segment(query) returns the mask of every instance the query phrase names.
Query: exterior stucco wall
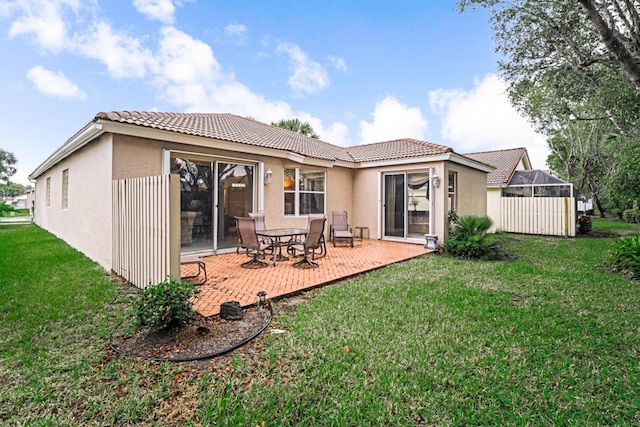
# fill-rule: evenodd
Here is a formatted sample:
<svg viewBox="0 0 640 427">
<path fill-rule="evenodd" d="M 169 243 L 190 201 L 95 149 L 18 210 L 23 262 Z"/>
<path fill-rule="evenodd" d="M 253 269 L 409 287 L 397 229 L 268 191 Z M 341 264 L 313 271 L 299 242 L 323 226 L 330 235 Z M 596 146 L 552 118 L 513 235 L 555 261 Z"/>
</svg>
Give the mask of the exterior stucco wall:
<svg viewBox="0 0 640 427">
<path fill-rule="evenodd" d="M 349 221 L 351 226 L 364 226 L 369 227 L 369 232 L 370 238 L 377 238 L 380 232 L 380 220 L 382 213 L 381 211 L 379 189 L 381 184 L 380 170 L 372 168 L 370 169 L 362 169 L 353 171 L 353 207 L 350 213 Z"/>
<path fill-rule="evenodd" d="M 109 271 L 111 267 L 112 247 L 112 224 L 111 181 L 112 147 L 110 135 L 103 135 L 100 139 L 89 144 L 54 166 L 36 178 L 35 205 L 35 223 L 49 231 L 92 259 Z M 69 170 L 68 181 L 68 208 L 63 208 L 62 203 L 63 190 L 62 177 L 64 169 Z M 47 191 L 46 186 L 47 178 L 50 178 L 50 205 L 46 203 Z"/>
<path fill-rule="evenodd" d="M 456 209 L 456 213 L 460 216 L 470 215 L 481 216 L 487 215 L 487 173 L 451 162 L 447 162 L 444 182 L 441 185 L 445 192 L 448 192 L 447 186 L 448 172 L 457 172 Z M 445 206 L 445 215 L 444 220 L 447 225 L 447 238 L 448 236 L 448 221 L 447 216 L 448 212 Z M 444 197 L 448 197 L 449 193 L 445 193 Z"/>
<path fill-rule="evenodd" d="M 447 215 L 446 202 L 446 184 L 442 177 L 444 173 L 444 161 L 427 163 L 400 165 L 361 169 L 354 171 L 353 186 L 354 200 L 353 204 L 354 214 L 351 222 L 353 226 L 368 226 L 371 238 L 381 238 L 383 232 L 382 225 L 383 209 L 381 197 L 383 189 L 382 174 L 387 173 L 420 172 L 425 172 L 434 167 L 434 174 L 440 177 L 440 184 L 438 188 L 431 187 L 433 194 L 432 198 L 433 218 L 433 233 L 439 236 L 444 235 Z M 442 242 L 442 237 L 438 239 Z"/>
<path fill-rule="evenodd" d="M 458 215 L 472 215 L 483 216 L 487 214 L 486 179 L 486 173 L 457 165 L 449 165 L 446 171 L 456 171 L 458 176 L 457 205 L 457 211 Z"/>
<path fill-rule="evenodd" d="M 162 155 L 163 143 L 147 139 L 134 137 L 123 135 L 113 135 L 113 179 L 137 178 L 138 177 L 162 175 Z"/>
<path fill-rule="evenodd" d="M 163 149 L 184 152 L 186 157 L 204 155 L 213 161 L 217 159 L 233 159 L 257 164 L 263 162 L 265 171 L 269 169 L 273 172 L 271 184 L 264 184 L 263 190 L 263 207 L 259 206 L 257 192 L 254 211 L 264 211 L 267 221 L 267 226 L 271 228 L 288 227 L 299 227 L 306 228 L 308 219 L 306 215 L 296 217 L 284 215 L 284 169 L 294 168 L 320 170 L 326 173 L 325 205 L 327 217 L 327 230 L 330 223 L 330 213 L 334 210 L 347 210 L 351 216 L 353 201 L 352 170 L 341 167 L 330 167 L 297 163 L 287 159 L 266 156 L 252 152 L 253 148 L 238 144 L 238 151 L 222 150 L 215 147 L 196 146 L 122 135 L 116 135 L 114 139 L 113 174 L 116 179 L 162 174 L 162 157 Z"/>
</svg>

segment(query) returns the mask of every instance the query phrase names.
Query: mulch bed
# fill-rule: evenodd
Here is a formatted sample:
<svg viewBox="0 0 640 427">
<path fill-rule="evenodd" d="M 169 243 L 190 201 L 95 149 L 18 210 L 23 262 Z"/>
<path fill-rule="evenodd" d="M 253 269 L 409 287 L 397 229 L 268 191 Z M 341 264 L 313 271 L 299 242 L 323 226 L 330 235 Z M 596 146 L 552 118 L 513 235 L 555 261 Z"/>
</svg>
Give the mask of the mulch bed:
<svg viewBox="0 0 640 427">
<path fill-rule="evenodd" d="M 230 349 L 257 333 L 269 320 L 270 312 L 267 306 L 253 307 L 243 310 L 243 319 L 237 321 L 225 320 L 217 316 L 206 318 L 198 315 L 188 321 L 167 330 L 161 330 L 153 328 L 143 328 L 136 330 L 132 336 L 118 336 L 118 330 L 114 334 L 112 344 L 116 349 L 130 356 L 154 359 L 191 359 L 204 358 Z"/>
</svg>

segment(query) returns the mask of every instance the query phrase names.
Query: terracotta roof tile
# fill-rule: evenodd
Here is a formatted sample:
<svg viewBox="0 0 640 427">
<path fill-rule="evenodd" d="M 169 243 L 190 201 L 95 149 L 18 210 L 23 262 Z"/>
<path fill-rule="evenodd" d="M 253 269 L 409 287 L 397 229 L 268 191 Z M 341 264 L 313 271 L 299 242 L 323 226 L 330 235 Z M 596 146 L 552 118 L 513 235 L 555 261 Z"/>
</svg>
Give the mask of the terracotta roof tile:
<svg viewBox="0 0 640 427">
<path fill-rule="evenodd" d="M 449 147 L 414 139 L 407 138 L 390 141 L 355 146 L 347 148 L 347 151 L 356 162 L 364 162 L 390 160 L 404 158 L 419 157 L 442 154 L 454 151 Z"/>
<path fill-rule="evenodd" d="M 487 177 L 487 185 L 502 185 L 508 183 L 522 157 L 526 155 L 526 148 L 516 148 L 514 149 L 509 149 L 492 151 L 480 152 L 465 154 L 465 156 L 477 161 L 496 167 L 494 171 L 489 173 Z"/>
<path fill-rule="evenodd" d="M 102 112 L 97 114 L 94 120 L 106 120 L 203 137 L 274 149 L 283 150 L 318 159 L 333 160 L 354 161 L 343 148 L 287 130 L 255 121 L 251 119 L 229 114 L 199 113 L 178 113 L 123 111 L 116 112 Z"/>
<path fill-rule="evenodd" d="M 436 155 L 454 151 L 449 147 L 409 138 L 349 147 L 340 147 L 320 140 L 307 137 L 297 133 L 232 114 L 202 113 L 174 113 L 158 112 L 115 111 L 111 112 L 99 112 L 93 120 L 106 120 L 163 130 L 261 147 L 283 150 L 314 158 L 333 161 L 360 162 L 380 161 Z"/>
</svg>

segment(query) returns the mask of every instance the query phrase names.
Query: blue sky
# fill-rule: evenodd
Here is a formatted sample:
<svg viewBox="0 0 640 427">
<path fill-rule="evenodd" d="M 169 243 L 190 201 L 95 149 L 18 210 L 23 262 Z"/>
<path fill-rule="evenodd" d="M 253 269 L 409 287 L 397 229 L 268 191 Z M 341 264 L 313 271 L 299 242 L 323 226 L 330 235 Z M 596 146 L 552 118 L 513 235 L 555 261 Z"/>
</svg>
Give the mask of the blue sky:
<svg viewBox="0 0 640 427">
<path fill-rule="evenodd" d="M 457 13 L 454 0 L 430 1 L 340 1 L 308 2 L 279 0 L 270 2 L 194 0 L 0 0 L 0 148 L 13 152 L 18 159 L 18 173 L 13 180 L 26 184 L 28 174 L 100 111 L 125 110 L 187 112 L 229 112 L 268 123 L 293 116 L 310 122 L 324 141 L 344 146 L 409 137 L 446 145 L 461 153 L 527 146 L 534 168 L 544 168 L 548 152 L 544 141 L 508 103 L 504 84 L 496 74 L 496 59 L 486 12 Z"/>
</svg>

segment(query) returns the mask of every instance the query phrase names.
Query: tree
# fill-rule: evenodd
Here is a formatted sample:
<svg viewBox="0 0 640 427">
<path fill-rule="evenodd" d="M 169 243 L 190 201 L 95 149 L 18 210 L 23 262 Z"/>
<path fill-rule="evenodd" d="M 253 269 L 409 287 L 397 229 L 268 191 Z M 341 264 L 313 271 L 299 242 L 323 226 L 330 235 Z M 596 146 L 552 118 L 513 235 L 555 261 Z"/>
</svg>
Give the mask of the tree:
<svg viewBox="0 0 640 427">
<path fill-rule="evenodd" d="M 10 183 L 6 184 L 0 183 L 0 197 L 12 197 L 23 194 L 29 189 L 21 184 Z"/>
<path fill-rule="evenodd" d="M 591 0 L 578 0 L 584 13 L 591 22 L 599 34 L 602 42 L 615 57 L 619 64 L 636 88 L 637 92 L 640 92 L 640 32 L 640 13 L 636 1 L 620 0 L 597 1 Z"/>
<path fill-rule="evenodd" d="M 321 136 L 317 135 L 311 125 L 307 122 L 302 122 L 296 118 L 292 119 L 283 119 L 277 122 L 272 122 L 271 125 L 292 131 L 312 138 L 319 139 Z"/>
<path fill-rule="evenodd" d="M 563 0 L 458 0 L 458 7 L 462 12 L 477 5 L 491 10 L 493 27 L 498 45 L 498 50 L 510 56 L 518 50 L 512 50 L 513 44 L 504 42 L 518 38 L 522 41 L 533 35 L 528 44 L 531 49 L 531 57 L 524 51 L 519 51 L 523 59 L 529 59 L 534 67 L 549 62 L 553 63 L 559 54 L 566 58 L 571 55 L 581 67 L 587 68 L 597 64 L 613 64 L 624 71 L 628 79 L 636 88 L 636 92 L 640 92 L 640 12 L 636 1 L 626 0 L 580 0 L 576 2 Z M 547 59 L 539 55 L 541 50 L 547 54 Z"/>
<path fill-rule="evenodd" d="M 10 178 L 16 173 L 16 169 L 14 166 L 17 162 L 17 161 L 13 153 L 0 149 L 0 183 L 5 182 L 3 183 L 10 184 Z"/>
<path fill-rule="evenodd" d="M 606 143 L 612 128 L 607 122 L 599 121 L 588 121 L 570 120 L 552 133 L 548 141 L 551 152 L 547 160 L 550 167 L 563 179 L 574 184 L 579 194 L 593 198 L 597 206 L 601 216 L 604 216 L 605 208 L 601 201 L 605 188 L 605 178 L 610 171 L 610 167 L 615 164 Z"/>
<path fill-rule="evenodd" d="M 490 10 L 496 50 L 503 55 L 497 66 L 508 84 L 510 100 L 521 113 L 528 117 L 538 131 L 547 135 L 552 152 L 548 162 L 554 171 L 586 193 L 591 193 L 602 213 L 605 205 L 619 209 L 624 201 L 637 196 L 633 188 L 636 169 L 640 130 L 640 15 L 637 0 L 579 0 L 575 2 L 562 0 L 459 0 L 458 5 L 461 11 L 479 6 Z"/>
<path fill-rule="evenodd" d="M 496 42 L 496 50 L 504 56 L 498 63 L 499 70 L 509 84 L 512 101 L 519 110 L 530 118 L 539 131 L 544 132 L 557 125 L 556 118 L 563 122 L 569 117 L 585 120 L 609 120 L 622 133 L 635 133 L 640 113 L 640 104 L 637 94 L 638 90 L 615 56 L 602 41 L 598 32 L 578 3 L 561 0 L 460 0 L 458 4 L 462 11 L 477 5 L 491 10 L 491 22 Z M 634 32 L 639 29 L 629 24 Z"/>
</svg>

